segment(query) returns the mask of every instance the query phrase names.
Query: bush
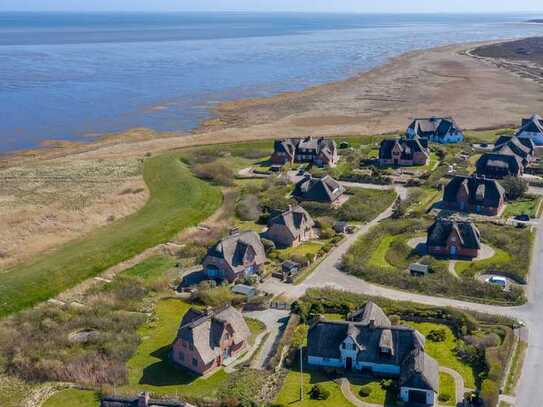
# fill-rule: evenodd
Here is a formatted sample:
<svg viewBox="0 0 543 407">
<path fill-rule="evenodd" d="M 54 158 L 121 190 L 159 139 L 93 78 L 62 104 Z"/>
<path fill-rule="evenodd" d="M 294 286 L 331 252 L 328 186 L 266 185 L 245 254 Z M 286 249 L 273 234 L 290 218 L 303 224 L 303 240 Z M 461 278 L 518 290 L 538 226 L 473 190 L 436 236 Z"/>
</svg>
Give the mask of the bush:
<svg viewBox="0 0 543 407">
<path fill-rule="evenodd" d="M 384 390 L 388 391 L 389 390 L 396 390 L 397 386 L 397 384 L 394 380 L 390 379 L 382 379 L 380 382 L 380 387 Z"/>
<path fill-rule="evenodd" d="M 276 246 L 274 242 L 268 239 L 263 238 L 261 241 L 264 247 L 266 254 L 269 254 L 272 250 L 276 249 Z"/>
<path fill-rule="evenodd" d="M 500 183 L 504 189 L 507 199 L 511 200 L 515 200 L 522 197 L 528 190 L 528 182 L 525 180 L 517 177 L 513 177 L 509 176 L 500 181 Z"/>
<path fill-rule="evenodd" d="M 433 342 L 443 342 L 445 341 L 447 337 L 447 333 L 445 329 L 443 328 L 439 328 L 441 329 L 435 329 L 430 331 L 426 337 L 428 339 Z"/>
<path fill-rule="evenodd" d="M 359 395 L 362 397 L 366 397 L 370 396 L 372 392 L 372 388 L 370 386 L 364 385 L 366 386 L 362 386 L 359 391 Z"/>
<path fill-rule="evenodd" d="M 315 384 L 311 389 L 309 395 L 310 393 L 310 398 L 314 400 L 326 400 L 330 397 L 330 392 L 321 385 L 319 384 Z"/>
<path fill-rule="evenodd" d="M 450 395 L 446 393 L 443 393 L 439 395 L 438 400 L 442 402 L 449 402 L 447 401 L 451 400 L 451 395 Z"/>
<path fill-rule="evenodd" d="M 497 383 L 491 380 L 487 379 L 482 382 L 481 388 L 480 397 L 484 402 L 486 406 L 497 406 L 499 399 L 499 387 Z"/>
<path fill-rule="evenodd" d="M 259 206 L 259 200 L 257 196 L 252 194 L 247 194 L 242 196 L 236 205 L 236 214 L 240 220 L 245 221 L 256 221 L 260 218 L 262 214 L 262 210 Z"/>
<path fill-rule="evenodd" d="M 216 162 L 211 162 L 204 164 L 198 164 L 193 166 L 193 171 L 196 176 L 200 178 L 205 180 L 210 181 L 216 184 L 226 186 L 231 186 L 233 183 L 234 174 L 231 168 L 226 165 L 222 163 Z"/>
</svg>

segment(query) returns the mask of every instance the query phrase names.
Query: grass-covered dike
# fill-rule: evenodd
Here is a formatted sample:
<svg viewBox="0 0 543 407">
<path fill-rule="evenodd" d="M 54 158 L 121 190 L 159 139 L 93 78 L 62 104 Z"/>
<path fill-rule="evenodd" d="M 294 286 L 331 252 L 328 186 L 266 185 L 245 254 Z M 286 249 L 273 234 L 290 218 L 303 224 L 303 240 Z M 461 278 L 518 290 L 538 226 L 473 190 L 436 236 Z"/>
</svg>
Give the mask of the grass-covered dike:
<svg viewBox="0 0 543 407">
<path fill-rule="evenodd" d="M 109 267 L 132 257 L 150 247 L 167 241 L 183 228 L 194 225 L 211 215 L 220 205 L 222 198 L 220 190 L 195 177 L 186 165 L 179 160 L 178 154 L 168 153 L 145 160 L 143 176 L 151 195 L 145 206 L 137 212 L 104 227 L 98 229 L 80 239 L 73 241 L 50 253 L 46 253 L 31 261 L 12 268 L 4 272 L 0 284 L 0 317 L 22 310 L 53 297 L 63 291 L 87 279 L 97 275 Z"/>
</svg>

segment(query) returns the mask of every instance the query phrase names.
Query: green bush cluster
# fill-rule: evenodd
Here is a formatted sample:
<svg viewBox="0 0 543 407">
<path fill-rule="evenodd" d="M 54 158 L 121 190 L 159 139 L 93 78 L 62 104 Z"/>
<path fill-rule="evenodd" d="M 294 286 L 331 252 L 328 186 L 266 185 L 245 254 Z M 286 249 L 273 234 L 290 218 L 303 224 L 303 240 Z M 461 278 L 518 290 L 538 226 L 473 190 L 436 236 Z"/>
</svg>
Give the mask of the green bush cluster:
<svg viewBox="0 0 543 407">
<path fill-rule="evenodd" d="M 369 386 L 365 385 L 361 387 L 359 391 L 359 395 L 362 397 L 366 397 L 370 396 L 372 392 L 372 388 Z"/>
<path fill-rule="evenodd" d="M 434 329 L 436 330 L 431 330 L 426 337 L 429 340 L 433 342 L 443 342 L 445 341 L 447 337 L 447 333 L 445 329 Z"/>
<path fill-rule="evenodd" d="M 330 392 L 321 385 L 319 384 L 315 384 L 311 389 L 309 393 L 310 394 L 310 398 L 314 400 L 327 400 L 330 396 Z"/>
</svg>

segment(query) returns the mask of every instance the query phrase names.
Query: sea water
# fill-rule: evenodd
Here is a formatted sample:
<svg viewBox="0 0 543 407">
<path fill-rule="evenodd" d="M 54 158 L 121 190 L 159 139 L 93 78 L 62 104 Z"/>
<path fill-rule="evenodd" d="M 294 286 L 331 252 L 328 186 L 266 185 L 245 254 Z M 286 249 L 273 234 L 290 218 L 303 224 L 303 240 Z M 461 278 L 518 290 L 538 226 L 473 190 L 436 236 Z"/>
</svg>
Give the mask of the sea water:
<svg viewBox="0 0 543 407">
<path fill-rule="evenodd" d="M 137 127 L 146 127 L 158 130 L 189 131 L 210 116 L 210 108 L 222 101 L 243 98 L 268 96 L 345 78 L 374 67 L 406 51 L 433 47 L 451 43 L 542 35 L 543 25 L 524 23 L 535 15 L 445 15 L 400 15 L 257 13 L 0 13 L 0 152 L 37 146 L 46 139 L 90 140 L 94 135 Z"/>
</svg>

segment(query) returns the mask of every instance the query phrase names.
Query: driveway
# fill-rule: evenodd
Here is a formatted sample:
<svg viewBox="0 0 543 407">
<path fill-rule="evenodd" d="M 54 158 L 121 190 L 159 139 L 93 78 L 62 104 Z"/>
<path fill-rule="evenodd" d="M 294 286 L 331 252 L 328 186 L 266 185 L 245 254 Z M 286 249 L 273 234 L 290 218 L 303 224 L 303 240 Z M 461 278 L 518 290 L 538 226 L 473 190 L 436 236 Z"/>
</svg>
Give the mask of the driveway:
<svg viewBox="0 0 543 407">
<path fill-rule="evenodd" d="M 251 368 L 258 369 L 264 369 L 271 356 L 273 353 L 274 345 L 280 340 L 281 334 L 288 321 L 289 311 L 272 309 L 268 309 L 263 311 L 257 311 L 245 312 L 244 316 L 259 320 L 264 323 L 269 334 L 262 345 L 260 351 L 256 354 L 251 363 Z"/>
</svg>

